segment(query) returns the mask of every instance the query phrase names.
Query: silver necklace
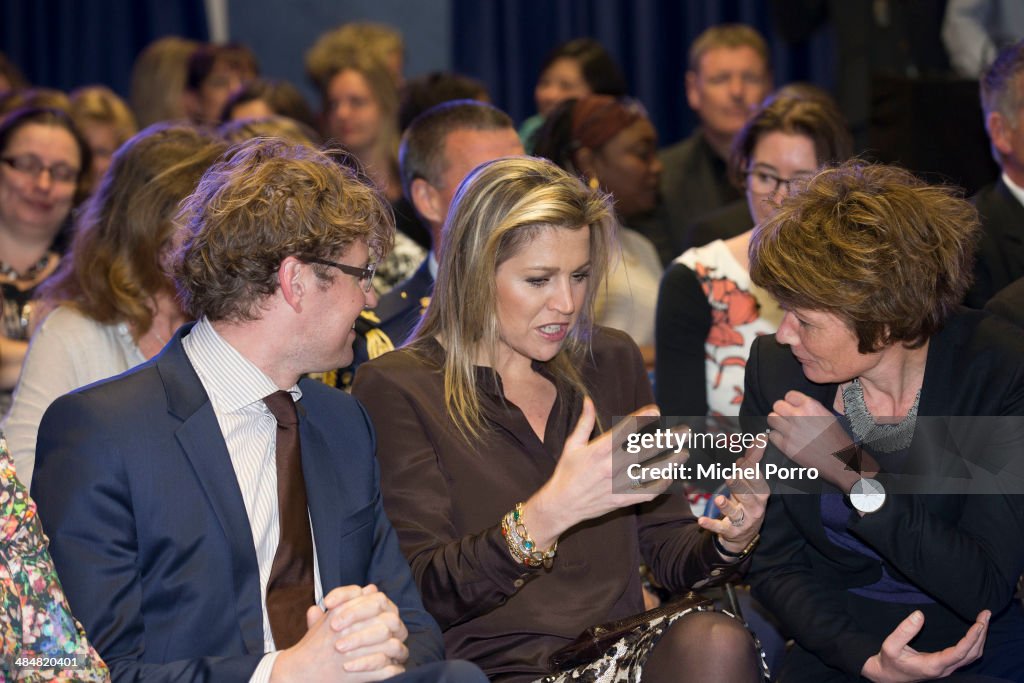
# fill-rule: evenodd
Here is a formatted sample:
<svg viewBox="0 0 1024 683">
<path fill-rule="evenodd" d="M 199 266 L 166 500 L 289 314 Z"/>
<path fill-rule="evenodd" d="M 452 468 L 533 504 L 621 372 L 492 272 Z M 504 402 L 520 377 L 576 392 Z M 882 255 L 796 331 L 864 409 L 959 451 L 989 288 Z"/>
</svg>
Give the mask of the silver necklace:
<svg viewBox="0 0 1024 683">
<path fill-rule="evenodd" d="M 903 450 L 909 447 L 915 430 L 920 398 L 920 389 L 917 393 L 915 399 L 906 416 L 899 423 L 876 423 L 866 405 L 862 387 L 858 379 L 854 379 L 842 391 L 846 417 L 849 421 L 851 429 L 857 441 L 883 452 L 893 452 Z"/>
</svg>

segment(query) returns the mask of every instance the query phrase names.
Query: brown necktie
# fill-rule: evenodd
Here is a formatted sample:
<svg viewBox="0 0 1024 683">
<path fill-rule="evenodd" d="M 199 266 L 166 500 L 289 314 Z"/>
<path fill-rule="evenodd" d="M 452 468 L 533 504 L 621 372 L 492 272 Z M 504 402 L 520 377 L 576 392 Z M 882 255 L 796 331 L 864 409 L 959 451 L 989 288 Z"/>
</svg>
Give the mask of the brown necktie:
<svg viewBox="0 0 1024 683">
<path fill-rule="evenodd" d="M 307 631 L 305 612 L 315 602 L 313 545 L 307 508 L 307 497 L 302 470 L 296 405 L 287 391 L 278 391 L 264 398 L 265 404 L 277 420 L 276 449 L 277 486 L 279 500 L 280 540 L 273 562 L 266 595 L 267 609 L 275 646 L 280 650 L 296 644 Z"/>
</svg>

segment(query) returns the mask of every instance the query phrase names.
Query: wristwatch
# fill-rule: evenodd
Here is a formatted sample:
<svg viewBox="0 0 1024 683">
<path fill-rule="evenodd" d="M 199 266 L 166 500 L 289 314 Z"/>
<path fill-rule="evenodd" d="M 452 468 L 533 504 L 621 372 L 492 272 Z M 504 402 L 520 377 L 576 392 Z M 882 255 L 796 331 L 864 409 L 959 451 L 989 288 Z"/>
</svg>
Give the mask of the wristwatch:
<svg viewBox="0 0 1024 683">
<path fill-rule="evenodd" d="M 876 479 L 861 477 L 852 487 L 848 495 L 849 500 L 854 509 L 865 514 L 876 512 L 885 504 L 886 494 L 883 485 Z"/>
</svg>

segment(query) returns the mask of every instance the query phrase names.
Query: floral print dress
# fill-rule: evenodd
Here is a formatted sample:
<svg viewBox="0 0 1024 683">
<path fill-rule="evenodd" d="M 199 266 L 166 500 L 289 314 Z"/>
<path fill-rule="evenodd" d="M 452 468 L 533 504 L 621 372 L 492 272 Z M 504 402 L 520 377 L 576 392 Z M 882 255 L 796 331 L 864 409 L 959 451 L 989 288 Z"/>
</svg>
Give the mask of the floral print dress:
<svg viewBox="0 0 1024 683">
<path fill-rule="evenodd" d="M 716 240 L 704 246 L 687 250 L 676 261 L 694 270 L 711 310 L 711 328 L 705 343 L 705 350 L 708 414 L 712 416 L 737 416 L 743 397 L 745 367 L 753 341 L 757 336 L 775 333 L 784 315 L 774 299 L 751 283 L 749 271 L 737 261 L 723 240 Z"/>
<path fill-rule="evenodd" d="M 0 636 L 3 648 L 0 658 L 0 681 L 109 681 L 108 668 L 86 639 L 82 626 L 72 615 L 48 551 L 48 540 L 42 530 L 35 504 L 17 477 L 5 440 L 0 436 L 0 571 Z"/>
</svg>

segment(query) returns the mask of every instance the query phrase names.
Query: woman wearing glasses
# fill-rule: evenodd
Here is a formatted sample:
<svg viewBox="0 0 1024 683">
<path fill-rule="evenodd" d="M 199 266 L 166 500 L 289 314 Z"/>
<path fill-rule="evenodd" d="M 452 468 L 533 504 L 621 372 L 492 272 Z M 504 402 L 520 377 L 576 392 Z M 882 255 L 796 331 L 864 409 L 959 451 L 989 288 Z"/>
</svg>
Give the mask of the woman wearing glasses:
<svg viewBox="0 0 1024 683">
<path fill-rule="evenodd" d="M 59 261 L 58 238 L 72 208 L 84 191 L 82 170 L 88 168 L 91 160 L 88 145 L 65 112 L 49 109 L 26 108 L 13 111 L 0 122 L 0 285 L 3 307 L 0 341 L 0 412 L 6 412 L 10 402 L 10 392 L 17 381 L 29 335 L 29 315 L 36 286 L 55 270 Z"/>
<path fill-rule="evenodd" d="M 662 281 L 658 298 L 656 322 L 656 397 L 663 414 L 681 416 L 737 416 L 743 397 L 744 371 L 751 344 L 758 335 L 775 333 L 783 314 L 769 295 L 750 284 L 748 248 L 757 227 L 774 214 L 780 202 L 794 190 L 794 184 L 807 180 L 827 163 L 847 159 L 852 153 L 852 140 L 839 111 L 827 96 L 792 93 L 770 97 L 748 122 L 735 140 L 730 161 L 730 173 L 735 183 L 743 185 L 755 226 L 741 235 L 687 250 L 675 262 Z"/>
</svg>

